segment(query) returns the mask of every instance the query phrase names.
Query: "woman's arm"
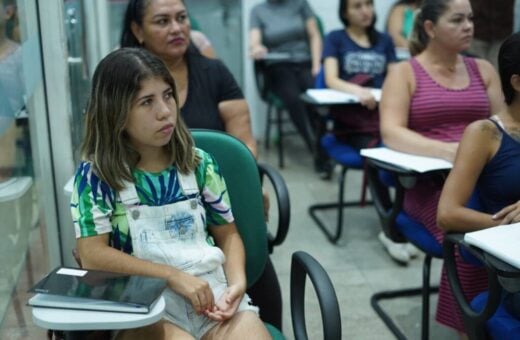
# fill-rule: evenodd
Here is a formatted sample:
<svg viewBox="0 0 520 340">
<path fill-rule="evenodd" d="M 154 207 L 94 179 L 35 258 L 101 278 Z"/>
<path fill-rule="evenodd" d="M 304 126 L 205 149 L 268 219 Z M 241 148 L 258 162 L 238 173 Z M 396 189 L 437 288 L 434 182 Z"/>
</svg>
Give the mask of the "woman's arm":
<svg viewBox="0 0 520 340">
<path fill-rule="evenodd" d="M 250 150 L 255 158 L 257 158 L 257 145 L 252 133 L 250 115 L 248 105 L 245 99 L 236 99 L 232 100 L 226 100 L 219 103 L 218 106 L 219 112 L 225 127 L 226 132 L 236 137 L 246 144 L 246 145 Z"/>
<path fill-rule="evenodd" d="M 243 243 L 236 227 L 235 223 L 230 223 L 210 228 L 211 233 L 215 240 L 216 245 L 221 248 L 226 257 L 224 268 L 229 286 L 233 285 L 237 285 L 245 290 L 247 285 L 245 271 L 245 252 Z"/>
<path fill-rule="evenodd" d="M 500 79 L 495 69 L 492 64 L 485 60 L 481 59 L 475 59 L 477 63 L 480 73 L 486 87 L 487 94 L 490 102 L 490 114 L 492 115 L 504 111 L 506 107 L 502 91 L 501 90 Z"/>
<path fill-rule="evenodd" d="M 166 279 L 170 288 L 176 292 L 190 300 L 194 308 L 197 312 L 201 313 L 207 310 L 212 310 L 214 305 L 214 298 L 211 290 L 207 282 L 196 277 L 180 271 L 173 267 L 167 265 L 146 261 L 130 255 L 109 246 L 109 233 L 77 239 L 77 246 L 83 268 L 137 275 L 156 277 Z"/>
<path fill-rule="evenodd" d="M 211 43 L 204 33 L 200 31 L 192 30 L 190 34 L 191 39 L 193 43 L 197 48 L 202 55 L 208 58 L 216 58 L 216 54 Z"/>
<path fill-rule="evenodd" d="M 395 5 L 392 9 L 389 15 L 387 23 L 387 32 L 391 37 L 396 47 L 408 48 L 408 39 L 402 36 L 404 15 L 405 5 Z"/>
<path fill-rule="evenodd" d="M 382 97 L 380 105 L 380 129 L 384 144 L 393 149 L 414 154 L 442 158 L 452 162 L 455 157 L 455 154 L 458 143 L 448 143 L 439 141 L 425 137 L 414 131 L 408 128 L 409 108 L 414 90 L 414 76 L 409 62 L 401 62 L 390 68 L 384 83 L 382 93 Z"/>
<path fill-rule="evenodd" d="M 260 59 L 264 57 L 267 53 L 268 51 L 266 47 L 262 44 L 262 34 L 260 29 L 258 28 L 252 28 L 250 31 L 249 35 L 250 43 L 250 54 L 251 58 L 256 59 Z"/>
<path fill-rule="evenodd" d="M 493 219 L 492 215 L 480 212 L 466 207 L 468 201 L 475 188 L 478 179 L 484 167 L 496 152 L 499 146 L 501 137 L 500 133 L 491 121 L 481 120 L 472 123 L 467 127 L 462 138 L 453 167 L 444 185 L 438 207 L 437 218 L 438 225 L 445 231 L 467 232 L 498 225 L 500 221 Z"/>
<path fill-rule="evenodd" d="M 339 65 L 338 60 L 334 57 L 327 57 L 324 61 L 325 80 L 327 87 L 352 94 L 358 96 L 361 104 L 369 109 L 375 109 L 377 106 L 377 102 L 372 94 L 369 89 L 363 87 L 353 83 L 344 80 L 339 77 Z"/>
<path fill-rule="evenodd" d="M 317 19 L 314 17 L 310 17 L 312 18 L 307 19 L 305 25 L 306 30 L 309 41 L 310 50 L 311 54 L 312 66 L 312 75 L 315 76 L 319 73 L 321 66 L 322 39 L 317 23 Z"/>
<path fill-rule="evenodd" d="M 209 228 L 214 238 L 217 246 L 221 248 L 226 258 L 224 265 L 224 269 L 228 283 L 228 287 L 222 296 L 217 297 L 216 308 L 213 312 L 206 314 L 211 318 L 218 321 L 223 321 L 232 317 L 235 313 L 245 293 L 247 286 L 247 282 L 245 270 L 245 252 L 242 240 L 234 223 L 230 223 Z"/>
</svg>

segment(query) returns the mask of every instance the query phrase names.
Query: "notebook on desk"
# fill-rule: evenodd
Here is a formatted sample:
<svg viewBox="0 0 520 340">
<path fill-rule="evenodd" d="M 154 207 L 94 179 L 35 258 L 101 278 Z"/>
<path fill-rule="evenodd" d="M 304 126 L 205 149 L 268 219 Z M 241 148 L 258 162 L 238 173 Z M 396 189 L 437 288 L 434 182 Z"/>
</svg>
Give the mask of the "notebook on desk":
<svg viewBox="0 0 520 340">
<path fill-rule="evenodd" d="M 355 103 L 359 103 L 359 98 L 355 95 L 332 89 L 306 89 L 306 94 L 320 104 L 340 104 Z M 381 90 L 373 88 L 370 91 L 378 103 L 381 98 Z"/>
<path fill-rule="evenodd" d="M 139 313 L 148 313 L 163 291 L 167 284 L 165 279 L 133 275 L 129 275 L 74 268 L 58 267 L 30 289 L 29 292 L 38 293 L 28 301 L 29 306 L 105 311 Z"/>
<path fill-rule="evenodd" d="M 464 237 L 464 241 L 485 251 L 503 261 L 515 267 L 520 268 L 520 223 L 514 223 L 516 224 L 503 225 L 472 232 L 466 233 Z"/>
<path fill-rule="evenodd" d="M 452 164 L 445 160 L 437 158 L 414 155 L 397 151 L 384 147 L 377 148 L 361 149 L 361 155 L 365 157 L 373 159 L 390 164 L 398 166 L 404 169 L 420 173 L 424 173 L 432 171 L 444 170 L 448 170 L 452 168 Z"/>
</svg>

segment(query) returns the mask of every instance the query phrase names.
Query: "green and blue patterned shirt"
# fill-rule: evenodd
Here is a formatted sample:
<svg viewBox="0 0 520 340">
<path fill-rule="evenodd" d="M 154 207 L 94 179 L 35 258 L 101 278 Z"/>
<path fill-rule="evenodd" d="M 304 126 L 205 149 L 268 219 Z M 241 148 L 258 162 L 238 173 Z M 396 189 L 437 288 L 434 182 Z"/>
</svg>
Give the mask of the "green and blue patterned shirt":
<svg viewBox="0 0 520 340">
<path fill-rule="evenodd" d="M 98 177 L 93 170 L 91 162 L 82 162 L 76 172 L 71 200 L 71 211 L 75 229 L 76 238 L 88 237 L 111 232 L 110 238 L 111 246 L 128 254 L 132 254 L 132 245 L 124 205 L 116 191 Z M 230 205 L 229 197 L 224 179 L 216 162 L 212 156 L 200 149 L 195 149 L 201 160 L 195 171 L 196 180 L 200 191 L 200 196 L 206 212 L 206 226 L 216 226 L 229 223 L 234 221 Z M 170 204 L 188 199 L 182 192 L 178 178 L 176 166 L 172 166 L 158 173 L 152 173 L 134 169 L 132 173 L 141 205 L 160 206 Z"/>
</svg>

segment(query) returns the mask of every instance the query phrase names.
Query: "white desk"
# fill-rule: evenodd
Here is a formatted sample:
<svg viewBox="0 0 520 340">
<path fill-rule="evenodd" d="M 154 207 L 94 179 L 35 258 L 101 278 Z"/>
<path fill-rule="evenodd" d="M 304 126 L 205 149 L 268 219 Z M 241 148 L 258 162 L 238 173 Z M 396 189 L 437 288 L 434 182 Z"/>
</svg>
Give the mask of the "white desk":
<svg viewBox="0 0 520 340">
<path fill-rule="evenodd" d="M 109 312 L 78 310 L 54 308 L 46 308 L 32 307 L 32 318 L 34 323 L 38 326 L 47 329 L 63 330 L 66 331 L 126 329 L 141 327 L 157 322 L 161 319 L 165 308 L 165 299 L 161 296 L 154 306 L 151 312 L 146 314 L 129 313 Z"/>
<path fill-rule="evenodd" d="M 22 196 L 28 191 L 32 184 L 32 177 L 14 177 L 0 183 L 0 203 L 3 202 L 15 200 Z"/>
</svg>

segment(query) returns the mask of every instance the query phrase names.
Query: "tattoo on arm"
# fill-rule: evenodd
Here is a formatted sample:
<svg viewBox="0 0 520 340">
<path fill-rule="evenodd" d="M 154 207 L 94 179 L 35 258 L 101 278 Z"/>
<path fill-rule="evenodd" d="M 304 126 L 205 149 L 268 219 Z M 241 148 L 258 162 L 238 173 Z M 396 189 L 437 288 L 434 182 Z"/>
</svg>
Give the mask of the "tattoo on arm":
<svg viewBox="0 0 520 340">
<path fill-rule="evenodd" d="M 494 140 L 500 141 L 502 137 L 502 135 L 495 125 L 490 122 L 483 122 L 481 125 L 481 127 L 482 131 L 490 135 L 490 137 Z M 520 131 L 519 129 L 519 135 L 518 135 L 520 138 Z"/>
<path fill-rule="evenodd" d="M 513 127 L 515 128 L 511 128 L 508 132 L 509 134 L 515 141 L 520 142 L 520 127 Z"/>
</svg>

